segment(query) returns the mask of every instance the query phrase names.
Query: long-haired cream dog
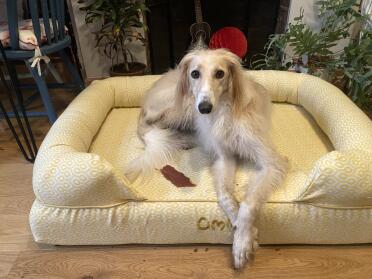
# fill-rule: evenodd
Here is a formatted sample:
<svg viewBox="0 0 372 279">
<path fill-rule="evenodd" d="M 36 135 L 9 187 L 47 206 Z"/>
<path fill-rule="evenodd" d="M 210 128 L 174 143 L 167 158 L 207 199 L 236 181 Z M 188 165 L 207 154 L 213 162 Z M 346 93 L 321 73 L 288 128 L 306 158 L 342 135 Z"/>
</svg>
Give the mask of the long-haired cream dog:
<svg viewBox="0 0 372 279">
<path fill-rule="evenodd" d="M 129 164 L 125 174 L 133 181 L 138 175 L 163 166 L 176 150 L 189 147 L 191 140 L 190 136 L 193 131 L 197 140 L 214 158 L 213 172 L 219 204 L 226 214 L 235 228 L 233 246 L 234 266 L 240 269 L 247 260 L 251 259 L 257 246 L 257 230 L 255 222 L 259 210 L 273 189 L 283 181 L 286 171 L 286 162 L 275 152 L 269 136 L 270 122 L 270 98 L 264 88 L 249 79 L 245 74 L 238 57 L 228 51 L 220 49 L 218 50 L 196 50 L 187 54 L 176 69 L 170 71 L 156 82 L 146 95 L 139 120 L 138 133 L 145 145 L 144 153 Z M 249 160 L 255 163 L 255 175 L 246 186 L 244 199 L 239 206 L 233 195 L 234 178 L 237 159 Z"/>
</svg>

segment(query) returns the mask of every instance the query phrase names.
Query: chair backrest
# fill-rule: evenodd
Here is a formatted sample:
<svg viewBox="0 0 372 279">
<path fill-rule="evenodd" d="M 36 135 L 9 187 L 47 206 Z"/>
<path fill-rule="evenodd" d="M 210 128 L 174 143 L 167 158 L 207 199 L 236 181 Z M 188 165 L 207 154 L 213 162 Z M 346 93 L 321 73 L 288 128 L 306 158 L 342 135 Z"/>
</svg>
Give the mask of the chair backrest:
<svg viewBox="0 0 372 279">
<path fill-rule="evenodd" d="M 42 27 L 39 19 L 42 18 L 46 37 L 48 45 L 49 44 L 55 43 L 65 38 L 65 5 L 64 0 L 28 0 L 28 5 L 35 35 L 40 46 L 42 42 Z M 17 12 L 17 0 L 7 0 L 7 10 L 9 30 L 10 40 L 10 47 L 13 49 L 19 49 L 18 17 Z"/>
</svg>

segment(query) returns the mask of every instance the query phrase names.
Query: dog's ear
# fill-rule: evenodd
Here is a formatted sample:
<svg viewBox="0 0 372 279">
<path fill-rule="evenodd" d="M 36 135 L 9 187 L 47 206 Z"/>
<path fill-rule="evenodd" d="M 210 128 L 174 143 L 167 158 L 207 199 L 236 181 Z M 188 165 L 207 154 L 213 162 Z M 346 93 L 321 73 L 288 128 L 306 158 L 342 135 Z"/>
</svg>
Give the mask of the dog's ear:
<svg viewBox="0 0 372 279">
<path fill-rule="evenodd" d="M 240 67 L 240 65 L 238 66 L 235 64 L 231 64 L 230 67 L 231 80 L 232 92 L 233 103 L 234 111 L 239 111 L 240 109 L 242 98 L 244 93 L 243 92 L 243 84 L 242 75 Z"/>
<path fill-rule="evenodd" d="M 241 62 L 239 57 L 229 51 L 225 51 L 224 56 L 227 61 L 228 61 L 229 67 L 230 85 L 232 89 L 233 111 L 238 114 L 242 111 L 243 108 L 248 96 L 245 96 L 245 84 L 244 71 L 241 65 Z"/>
<path fill-rule="evenodd" d="M 187 99 L 191 100 L 190 99 L 192 95 L 190 91 L 190 86 L 189 79 L 188 75 L 189 65 L 194 55 L 194 53 L 192 52 L 188 54 L 183 58 L 178 66 L 179 75 L 179 79 L 177 83 L 176 92 L 176 97 L 175 101 L 178 105 L 182 107 L 184 105 L 188 103 Z"/>
<path fill-rule="evenodd" d="M 233 105 L 233 111 L 235 115 L 240 115 L 249 104 L 254 102 L 254 95 L 251 89 L 252 89 L 250 82 L 245 75 L 245 71 L 241 64 L 241 60 L 238 56 L 227 50 L 220 49 L 221 54 L 227 62 L 229 67 L 230 85 L 232 97 Z"/>
<path fill-rule="evenodd" d="M 183 58 L 178 66 L 178 69 L 180 73 L 179 79 L 177 85 L 177 93 L 178 95 L 183 97 L 189 94 L 190 89 L 189 82 L 188 71 L 189 65 L 193 55 L 193 53 L 189 53 Z"/>
</svg>

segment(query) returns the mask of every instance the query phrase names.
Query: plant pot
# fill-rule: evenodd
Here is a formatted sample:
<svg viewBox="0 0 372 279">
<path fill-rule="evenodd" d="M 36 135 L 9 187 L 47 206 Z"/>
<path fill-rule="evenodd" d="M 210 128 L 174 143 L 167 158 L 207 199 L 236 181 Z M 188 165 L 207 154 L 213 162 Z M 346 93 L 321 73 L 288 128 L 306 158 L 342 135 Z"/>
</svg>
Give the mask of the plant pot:
<svg viewBox="0 0 372 279">
<path fill-rule="evenodd" d="M 115 65 L 112 66 L 110 70 L 110 76 L 114 77 L 115 76 L 127 76 L 144 75 L 144 73 L 146 69 L 146 65 L 142 63 L 136 62 L 130 62 L 129 65 L 129 71 L 125 71 L 125 68 L 123 63 Z"/>
</svg>

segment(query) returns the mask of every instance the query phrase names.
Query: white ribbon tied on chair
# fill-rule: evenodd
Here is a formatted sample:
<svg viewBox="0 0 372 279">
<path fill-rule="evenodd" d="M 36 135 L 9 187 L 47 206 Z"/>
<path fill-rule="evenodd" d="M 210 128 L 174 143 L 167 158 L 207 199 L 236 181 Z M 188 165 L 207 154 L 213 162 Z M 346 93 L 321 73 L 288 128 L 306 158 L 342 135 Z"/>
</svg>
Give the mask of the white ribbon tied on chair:
<svg viewBox="0 0 372 279">
<path fill-rule="evenodd" d="M 23 46 L 24 49 L 28 49 L 27 45 L 30 45 L 35 48 L 34 55 L 33 57 L 28 60 L 31 64 L 32 69 L 36 66 L 37 66 L 39 76 L 41 76 L 41 65 L 40 63 L 43 59 L 45 63 L 49 63 L 50 61 L 49 57 L 47 56 L 43 56 L 39 47 L 38 42 L 36 36 L 34 32 L 30 30 L 20 30 L 19 33 L 20 46 Z"/>
<path fill-rule="evenodd" d="M 39 76 L 41 76 L 41 62 L 43 59 L 45 63 L 49 63 L 50 62 L 50 58 L 48 56 L 44 55 L 42 55 L 41 51 L 38 45 L 35 49 L 35 52 L 34 57 L 30 58 L 29 61 L 30 63 L 31 61 L 31 66 L 33 69 L 36 65 L 37 67 Z"/>
</svg>

